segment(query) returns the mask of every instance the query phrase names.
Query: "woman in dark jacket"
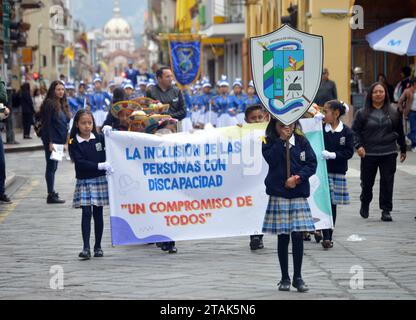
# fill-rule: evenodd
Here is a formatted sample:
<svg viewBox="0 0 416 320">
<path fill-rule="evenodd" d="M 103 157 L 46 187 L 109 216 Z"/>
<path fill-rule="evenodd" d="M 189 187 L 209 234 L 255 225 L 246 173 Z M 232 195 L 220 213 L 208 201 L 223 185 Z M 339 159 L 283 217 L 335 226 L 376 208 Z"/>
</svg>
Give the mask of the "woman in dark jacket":
<svg viewBox="0 0 416 320">
<path fill-rule="evenodd" d="M 45 176 L 48 192 L 47 203 L 64 203 L 65 201 L 60 199 L 58 193 L 55 192 L 54 187 L 55 173 L 58 166 L 58 161 L 52 160 L 50 159 L 52 151 L 54 151 L 54 144 L 65 145 L 67 142 L 68 126 L 71 116 L 70 110 L 68 106 L 63 83 L 57 80 L 51 84 L 41 108 L 40 112 L 42 120 L 42 132 L 41 136 L 45 152 L 46 162 L 46 171 Z"/>
<path fill-rule="evenodd" d="M 372 200 L 373 195 L 372 191 L 378 169 L 380 172 L 380 192 L 379 205 L 382 212 L 381 220 L 386 221 L 392 221 L 390 213 L 393 207 L 392 201 L 393 197 L 394 176 L 396 171 L 396 160 L 398 153 L 397 143 L 399 144 L 401 153 L 399 162 L 403 162 L 406 158 L 406 147 L 401 114 L 394 108 L 390 105 L 390 101 L 388 95 L 388 91 L 384 84 L 380 82 L 376 82 L 370 88 L 365 101 L 365 106 L 356 113 L 352 128 L 354 135 L 354 143 L 358 154 L 361 159 L 361 186 L 362 190 L 360 198 L 361 204 L 360 215 L 364 218 L 368 218 L 369 214 L 369 206 Z"/>
<path fill-rule="evenodd" d="M 21 108 L 22 113 L 23 135 L 23 139 L 32 139 L 30 136 L 31 127 L 34 123 L 34 116 L 35 112 L 29 83 L 24 83 L 21 87 L 19 95 L 19 100 Z"/>
</svg>

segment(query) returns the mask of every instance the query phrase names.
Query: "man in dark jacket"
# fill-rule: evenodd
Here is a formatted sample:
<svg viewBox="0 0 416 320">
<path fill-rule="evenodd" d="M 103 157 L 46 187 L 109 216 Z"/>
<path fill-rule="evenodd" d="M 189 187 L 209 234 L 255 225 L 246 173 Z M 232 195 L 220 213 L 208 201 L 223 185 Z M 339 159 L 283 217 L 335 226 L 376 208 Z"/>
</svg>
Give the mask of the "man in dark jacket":
<svg viewBox="0 0 416 320">
<path fill-rule="evenodd" d="M 156 71 L 156 76 L 158 84 L 151 87 L 147 93 L 147 97 L 152 99 L 157 100 L 164 104 L 170 104 L 169 114 L 174 118 L 180 121 L 185 118 L 186 114 L 186 110 L 184 101 L 183 96 L 179 88 L 172 85 L 173 78 L 173 74 L 171 70 L 167 67 L 163 67 Z M 175 242 L 166 242 L 160 245 L 162 250 L 171 253 L 176 253 L 177 251 L 175 246 Z"/>
<path fill-rule="evenodd" d="M 31 127 L 34 123 L 34 118 L 35 112 L 32 98 L 30 88 L 30 84 L 26 82 L 21 87 L 19 95 L 19 100 L 21 108 L 22 113 L 23 135 L 23 139 L 32 139 L 30 136 Z"/>
<path fill-rule="evenodd" d="M 169 114 L 174 118 L 180 121 L 185 118 L 186 114 L 186 110 L 184 101 L 182 93 L 178 87 L 172 85 L 173 78 L 173 74 L 171 70 L 167 67 L 163 67 L 156 71 L 156 76 L 158 84 L 150 89 L 147 93 L 147 97 L 152 99 L 157 100 L 164 104 L 170 104 Z"/>
<path fill-rule="evenodd" d="M 10 203 L 11 201 L 5 193 L 5 184 L 6 176 L 5 161 L 3 143 L 1 135 L 0 138 L 0 202 L 3 202 Z M 9 109 L 5 106 L 7 103 L 7 93 L 6 89 L 5 84 L 0 77 L 0 104 L 3 104 L 3 108 L 0 109 L 0 119 L 2 120 L 6 118 L 9 114 Z"/>
<path fill-rule="evenodd" d="M 321 83 L 315 98 L 314 102 L 320 106 L 323 106 L 327 101 L 334 100 L 338 99 L 337 94 L 337 90 L 335 82 L 329 79 L 329 72 L 327 68 L 323 69 L 323 70 Z"/>
</svg>

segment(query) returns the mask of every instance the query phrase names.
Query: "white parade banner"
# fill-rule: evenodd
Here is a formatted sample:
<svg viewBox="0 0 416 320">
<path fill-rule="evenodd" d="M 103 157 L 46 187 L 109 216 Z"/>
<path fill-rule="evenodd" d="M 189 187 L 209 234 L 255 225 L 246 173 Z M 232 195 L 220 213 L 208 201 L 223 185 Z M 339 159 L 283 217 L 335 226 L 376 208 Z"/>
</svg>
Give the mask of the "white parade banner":
<svg viewBox="0 0 416 320">
<path fill-rule="evenodd" d="M 161 136 L 130 132 L 111 132 L 105 137 L 107 161 L 111 163 L 115 173 L 108 176 L 112 240 L 113 245 L 128 245 L 158 242 L 202 239 L 260 234 L 268 199 L 265 190 L 264 180 L 268 169 L 267 163 L 263 160 L 261 148 L 266 124 L 253 124 L 242 127 L 232 127 L 200 131 L 193 133 L 182 133 Z M 319 217 L 316 221 L 325 226 L 332 226 L 329 218 L 325 221 L 322 217 L 330 217 L 330 212 L 322 215 L 322 210 L 316 210 Z M 320 128 L 322 135 L 322 125 L 318 124 Z"/>
</svg>

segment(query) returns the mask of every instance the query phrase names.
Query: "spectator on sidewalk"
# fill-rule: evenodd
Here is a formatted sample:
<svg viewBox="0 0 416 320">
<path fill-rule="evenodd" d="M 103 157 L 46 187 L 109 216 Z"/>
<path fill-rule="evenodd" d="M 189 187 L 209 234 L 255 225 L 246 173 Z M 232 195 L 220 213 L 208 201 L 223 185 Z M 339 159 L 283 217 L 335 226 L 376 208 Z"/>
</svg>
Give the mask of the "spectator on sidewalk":
<svg viewBox="0 0 416 320">
<path fill-rule="evenodd" d="M 404 66 L 406 67 L 403 67 L 400 74 L 401 78 L 401 79 L 396 85 L 394 91 L 394 101 L 392 102 L 398 102 L 405 89 L 407 89 L 409 85 L 412 71 L 410 67 L 408 66 Z"/>
<path fill-rule="evenodd" d="M 31 127 L 34 123 L 34 119 L 35 111 L 31 94 L 30 84 L 26 82 L 21 86 L 19 94 L 19 103 L 21 107 L 22 116 L 23 134 L 23 139 L 32 139 L 30 135 Z"/>
<path fill-rule="evenodd" d="M 322 76 L 321 83 L 315 98 L 314 103 L 315 103 L 320 106 L 324 106 L 324 104 L 328 101 L 332 100 L 336 100 L 338 99 L 337 94 L 337 90 L 335 82 L 329 79 L 329 72 L 327 68 L 324 68 L 323 71 Z"/>
<path fill-rule="evenodd" d="M 378 76 L 378 82 L 379 82 L 383 83 L 386 87 L 387 88 L 388 96 L 391 102 L 395 101 L 394 100 L 394 88 L 388 81 L 386 76 L 382 73 L 381 72 Z"/>
<path fill-rule="evenodd" d="M 52 160 L 51 157 L 52 151 L 55 151 L 54 144 L 65 145 L 67 141 L 68 124 L 71 117 L 71 113 L 66 98 L 64 86 L 60 80 L 55 80 L 50 86 L 45 100 L 41 107 L 42 131 L 41 136 L 45 152 L 46 164 L 46 171 L 45 176 L 48 194 L 47 200 L 47 204 L 64 203 L 65 201 L 59 198 L 59 194 L 55 192 L 54 186 L 55 178 L 55 174 L 58 167 L 58 161 Z"/>
<path fill-rule="evenodd" d="M 401 152 L 400 158 L 400 162 L 404 162 L 406 158 L 406 146 L 403 128 L 402 116 L 397 110 L 391 106 L 385 86 L 381 82 L 376 82 L 370 88 L 366 98 L 364 108 L 358 110 L 355 116 L 352 127 L 354 135 L 354 144 L 358 154 L 361 159 L 361 187 L 362 189 L 360 198 L 361 202 L 360 215 L 365 219 L 369 217 L 369 207 L 373 197 L 373 188 L 377 171 L 380 170 L 380 192 L 379 205 L 382 212 L 381 220 L 386 221 L 393 221 L 390 213 L 393 208 L 393 196 L 394 176 L 396 171 L 397 145 L 399 143 Z"/>
<path fill-rule="evenodd" d="M 39 113 L 40 109 L 41 106 L 46 96 L 46 93 L 47 91 L 45 87 L 41 86 L 40 88 L 35 88 L 33 96 L 33 100 L 34 106 L 35 114 Z"/>
<path fill-rule="evenodd" d="M 0 134 L 0 202 L 10 203 L 11 201 L 5 193 L 5 187 L 6 173 L 5 160 L 3 142 Z M 8 117 L 10 111 L 6 106 L 8 101 L 7 97 L 7 93 L 5 84 L 0 77 L 0 104 L 3 104 L 4 109 L 0 110 L 1 111 L 0 116 L 0 120 L 3 120 Z M 0 122 L 0 130 L 4 129 L 3 128 L 3 124 L 4 123 Z"/>
<path fill-rule="evenodd" d="M 410 125 L 410 131 L 408 137 L 411 141 L 411 151 L 416 153 L 416 96 L 415 98 L 416 90 L 416 79 L 414 78 L 410 80 L 410 85 L 403 93 L 398 102 L 399 108 L 402 108 L 403 116 L 409 119 Z"/>
</svg>

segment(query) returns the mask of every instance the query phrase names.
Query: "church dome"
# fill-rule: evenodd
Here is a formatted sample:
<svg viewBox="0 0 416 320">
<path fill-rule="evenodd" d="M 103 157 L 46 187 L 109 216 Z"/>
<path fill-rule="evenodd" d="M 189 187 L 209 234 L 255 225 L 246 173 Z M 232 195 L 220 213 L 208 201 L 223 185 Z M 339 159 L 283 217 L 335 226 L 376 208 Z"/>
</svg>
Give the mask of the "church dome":
<svg viewBox="0 0 416 320">
<path fill-rule="evenodd" d="M 133 32 L 131 27 L 127 21 L 121 17 L 121 11 L 119 5 L 119 1 L 116 1 L 113 11 L 113 17 L 107 23 L 104 28 L 104 38 L 110 38 L 114 39 L 119 38 L 129 38 L 133 37 Z"/>
</svg>

